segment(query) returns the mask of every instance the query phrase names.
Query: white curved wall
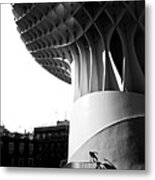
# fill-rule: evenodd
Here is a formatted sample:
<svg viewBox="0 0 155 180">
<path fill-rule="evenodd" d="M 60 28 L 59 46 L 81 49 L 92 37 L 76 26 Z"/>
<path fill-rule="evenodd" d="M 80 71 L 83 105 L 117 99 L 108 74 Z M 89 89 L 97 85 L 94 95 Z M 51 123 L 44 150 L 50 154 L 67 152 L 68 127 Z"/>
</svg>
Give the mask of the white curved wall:
<svg viewBox="0 0 155 180">
<path fill-rule="evenodd" d="M 74 153 L 78 150 L 80 146 L 93 136 L 95 134 L 100 131 L 104 128 L 119 121 L 124 121 L 122 120 L 138 117 L 140 117 L 144 115 L 144 95 L 140 94 L 126 92 L 110 91 L 105 91 L 107 92 L 100 91 L 102 92 L 97 92 L 85 95 L 76 101 L 73 107 L 72 114 L 72 119 L 70 127 L 69 151 L 69 161 Z"/>
</svg>

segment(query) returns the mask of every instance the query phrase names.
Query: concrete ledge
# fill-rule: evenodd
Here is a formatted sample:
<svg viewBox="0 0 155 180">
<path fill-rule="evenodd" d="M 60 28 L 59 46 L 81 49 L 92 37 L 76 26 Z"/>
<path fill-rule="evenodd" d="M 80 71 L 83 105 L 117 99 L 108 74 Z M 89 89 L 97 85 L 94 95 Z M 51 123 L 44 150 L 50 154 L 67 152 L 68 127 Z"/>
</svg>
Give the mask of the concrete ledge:
<svg viewBox="0 0 155 180">
<path fill-rule="evenodd" d="M 68 168 L 81 169 L 96 169 L 96 163 L 88 162 L 71 162 L 67 164 L 64 168 Z"/>
</svg>

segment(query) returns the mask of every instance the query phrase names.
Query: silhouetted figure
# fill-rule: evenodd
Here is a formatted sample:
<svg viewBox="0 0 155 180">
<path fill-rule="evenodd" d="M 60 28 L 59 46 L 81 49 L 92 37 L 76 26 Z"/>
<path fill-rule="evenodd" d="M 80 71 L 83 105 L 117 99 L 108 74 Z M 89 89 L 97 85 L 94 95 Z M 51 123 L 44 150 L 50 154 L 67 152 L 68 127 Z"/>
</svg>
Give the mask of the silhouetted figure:
<svg viewBox="0 0 155 180">
<path fill-rule="evenodd" d="M 98 157 L 97 156 L 98 152 L 92 151 L 90 151 L 89 154 L 91 158 L 93 163 L 96 163 L 96 169 L 116 169 L 116 168 L 109 160 L 104 158 L 104 162 L 102 162 L 98 161 Z"/>
<path fill-rule="evenodd" d="M 105 162 L 103 164 L 106 169 L 116 169 L 116 168 L 108 159 L 104 159 Z"/>
<path fill-rule="evenodd" d="M 97 163 L 96 161 L 96 169 L 116 169 L 116 168 L 109 160 L 105 159 L 103 160 L 106 162 L 103 163 L 98 161 Z"/>
<path fill-rule="evenodd" d="M 89 154 L 92 159 L 92 162 L 98 162 L 98 157 L 96 155 L 99 153 L 95 152 L 91 152 L 90 150 Z"/>
<path fill-rule="evenodd" d="M 101 162 L 96 162 L 96 169 L 105 169 L 105 168 Z"/>
</svg>

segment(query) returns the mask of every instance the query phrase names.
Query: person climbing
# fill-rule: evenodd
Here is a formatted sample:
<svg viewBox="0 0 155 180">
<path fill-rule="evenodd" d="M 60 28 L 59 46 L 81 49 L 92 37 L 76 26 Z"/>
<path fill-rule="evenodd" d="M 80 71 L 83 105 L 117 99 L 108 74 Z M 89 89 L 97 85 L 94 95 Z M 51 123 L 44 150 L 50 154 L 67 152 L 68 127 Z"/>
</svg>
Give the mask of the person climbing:
<svg viewBox="0 0 155 180">
<path fill-rule="evenodd" d="M 90 151 L 89 154 L 92 159 L 92 162 L 98 162 L 98 158 L 97 155 L 98 153 L 94 151 L 95 152 Z"/>
</svg>

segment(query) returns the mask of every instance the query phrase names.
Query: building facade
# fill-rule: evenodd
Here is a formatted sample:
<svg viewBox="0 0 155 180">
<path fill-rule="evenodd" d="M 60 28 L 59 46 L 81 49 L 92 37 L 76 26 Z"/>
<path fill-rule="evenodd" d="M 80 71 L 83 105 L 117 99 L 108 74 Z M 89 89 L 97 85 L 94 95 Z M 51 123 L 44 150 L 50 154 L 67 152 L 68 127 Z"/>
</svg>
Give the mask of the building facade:
<svg viewBox="0 0 155 180">
<path fill-rule="evenodd" d="M 68 153 L 68 146 L 69 126 L 69 121 L 65 120 L 67 121 L 58 121 L 56 126 L 44 127 L 39 127 L 34 129 L 35 147 L 35 163 L 36 167 L 50 167 L 57 168 L 62 167 L 67 163 Z"/>
<path fill-rule="evenodd" d="M 34 167 L 34 144 L 33 135 L 28 133 L 27 134 L 13 133 L 10 132 L 5 130 L 4 127 L 1 127 L 1 129 L 3 129 L 0 135 L 1 136 L 0 140 L 1 146 L 0 145 L 1 155 L 1 166 L 14 167 Z"/>
<path fill-rule="evenodd" d="M 34 132 L 33 134 L 27 133 L 23 134 L 10 132 L 2 126 L 0 127 L 1 131 L 0 136 L 0 145 L 1 159 L 0 157 L 1 166 L 14 167 L 50 167 L 57 168 L 64 167 L 65 164 L 66 166 L 68 155 L 68 148 L 69 126 L 69 121 L 65 120 L 66 121 L 58 121 L 56 126 L 42 127 L 38 127 L 34 128 Z"/>
<path fill-rule="evenodd" d="M 145 36 L 145 1 L 99 1 L 97 2 L 72 2 L 13 4 L 13 11 L 17 28 L 26 47 L 38 63 L 49 72 L 68 83 L 73 82 L 75 87 L 74 100 L 70 130 L 68 163 L 70 163 L 70 167 L 76 168 L 85 167 L 84 162 L 89 162 L 89 152 L 93 151 L 98 153 L 98 159 L 102 162 L 105 158 L 114 164 L 117 169 L 144 169 L 145 167 L 145 107 L 144 103 L 145 81 L 145 52 L 144 48 Z M 71 65 L 72 61 L 74 64 L 75 79 L 71 79 Z"/>
</svg>

